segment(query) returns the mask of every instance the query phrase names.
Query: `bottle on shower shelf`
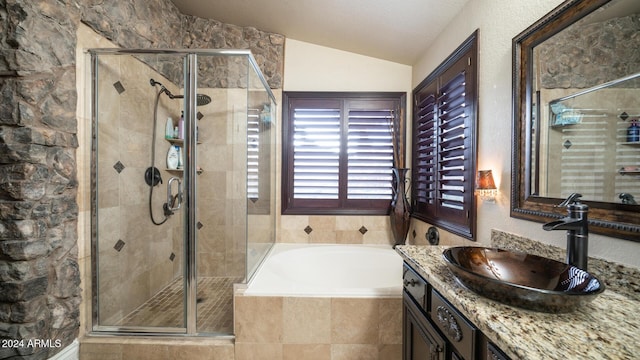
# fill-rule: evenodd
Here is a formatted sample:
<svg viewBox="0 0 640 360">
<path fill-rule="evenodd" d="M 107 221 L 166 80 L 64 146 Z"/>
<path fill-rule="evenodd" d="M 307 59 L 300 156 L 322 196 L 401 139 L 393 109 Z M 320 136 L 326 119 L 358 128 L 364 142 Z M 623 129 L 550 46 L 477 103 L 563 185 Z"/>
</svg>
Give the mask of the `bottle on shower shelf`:
<svg viewBox="0 0 640 360">
<path fill-rule="evenodd" d="M 175 170 L 179 168 L 178 167 L 180 163 L 179 154 L 178 150 L 179 150 L 178 146 L 172 145 L 171 145 L 167 153 L 167 168 L 171 170 Z"/>
<path fill-rule="evenodd" d="M 171 117 L 168 117 L 166 122 L 165 133 L 165 137 L 166 139 L 170 139 L 174 138 L 174 128 L 173 121 Z"/>
</svg>

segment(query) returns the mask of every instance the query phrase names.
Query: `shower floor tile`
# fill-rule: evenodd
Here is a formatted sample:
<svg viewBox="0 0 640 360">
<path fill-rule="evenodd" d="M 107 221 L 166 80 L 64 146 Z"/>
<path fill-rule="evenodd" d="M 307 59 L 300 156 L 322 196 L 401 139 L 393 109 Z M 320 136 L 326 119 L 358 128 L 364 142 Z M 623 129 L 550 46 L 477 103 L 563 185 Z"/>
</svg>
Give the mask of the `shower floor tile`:
<svg viewBox="0 0 640 360">
<path fill-rule="evenodd" d="M 198 279 L 197 304 L 197 332 L 202 333 L 216 333 L 233 334 L 233 284 L 241 282 L 243 278 L 215 277 L 202 277 Z M 184 327 L 184 291 L 182 278 L 178 278 L 156 294 L 150 299 L 125 317 L 119 325 L 123 326 L 168 327 Z"/>
</svg>

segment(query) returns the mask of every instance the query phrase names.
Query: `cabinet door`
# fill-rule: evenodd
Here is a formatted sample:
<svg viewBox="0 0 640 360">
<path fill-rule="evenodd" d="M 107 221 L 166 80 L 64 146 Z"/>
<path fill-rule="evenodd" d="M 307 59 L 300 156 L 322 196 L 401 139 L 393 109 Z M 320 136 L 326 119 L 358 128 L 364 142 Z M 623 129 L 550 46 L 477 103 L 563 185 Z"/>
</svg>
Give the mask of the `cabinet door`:
<svg viewBox="0 0 640 360">
<path fill-rule="evenodd" d="M 425 314 L 416 306 L 414 301 L 405 294 L 403 294 L 404 299 L 403 314 L 403 360 L 444 360 L 445 356 L 445 344 L 443 340 L 427 319 Z"/>
<path fill-rule="evenodd" d="M 486 359 L 489 360 L 509 360 L 509 357 L 508 357 L 499 349 L 494 345 L 491 343 L 487 343 L 487 355 Z"/>
</svg>

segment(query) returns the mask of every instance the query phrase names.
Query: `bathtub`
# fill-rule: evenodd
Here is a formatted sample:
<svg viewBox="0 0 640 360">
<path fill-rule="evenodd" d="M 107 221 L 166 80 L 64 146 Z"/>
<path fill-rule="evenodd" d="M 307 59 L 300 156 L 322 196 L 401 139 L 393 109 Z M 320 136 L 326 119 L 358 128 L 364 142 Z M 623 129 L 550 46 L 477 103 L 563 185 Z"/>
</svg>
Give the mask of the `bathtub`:
<svg viewBox="0 0 640 360">
<path fill-rule="evenodd" d="M 402 293 L 402 259 L 391 246 L 371 245 L 307 244 L 275 244 L 256 274 L 248 284 L 244 294 L 250 296 L 318 297 L 400 297 Z"/>
</svg>

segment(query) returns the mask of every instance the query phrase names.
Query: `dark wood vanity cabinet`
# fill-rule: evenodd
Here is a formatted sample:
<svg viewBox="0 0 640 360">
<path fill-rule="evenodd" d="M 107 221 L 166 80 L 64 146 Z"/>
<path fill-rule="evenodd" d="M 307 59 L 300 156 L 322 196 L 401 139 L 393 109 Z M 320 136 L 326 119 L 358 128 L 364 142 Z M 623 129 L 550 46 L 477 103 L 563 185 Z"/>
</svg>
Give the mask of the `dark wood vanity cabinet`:
<svg viewBox="0 0 640 360">
<path fill-rule="evenodd" d="M 444 340 L 426 318 L 410 296 L 404 292 L 403 297 L 404 304 L 403 309 L 403 359 L 414 359 L 445 360 L 445 342 Z"/>
<path fill-rule="evenodd" d="M 426 281 L 405 263 L 403 273 L 403 360 L 410 360 L 510 360 L 499 348 L 488 340 L 475 325 L 468 320 Z"/>
</svg>

